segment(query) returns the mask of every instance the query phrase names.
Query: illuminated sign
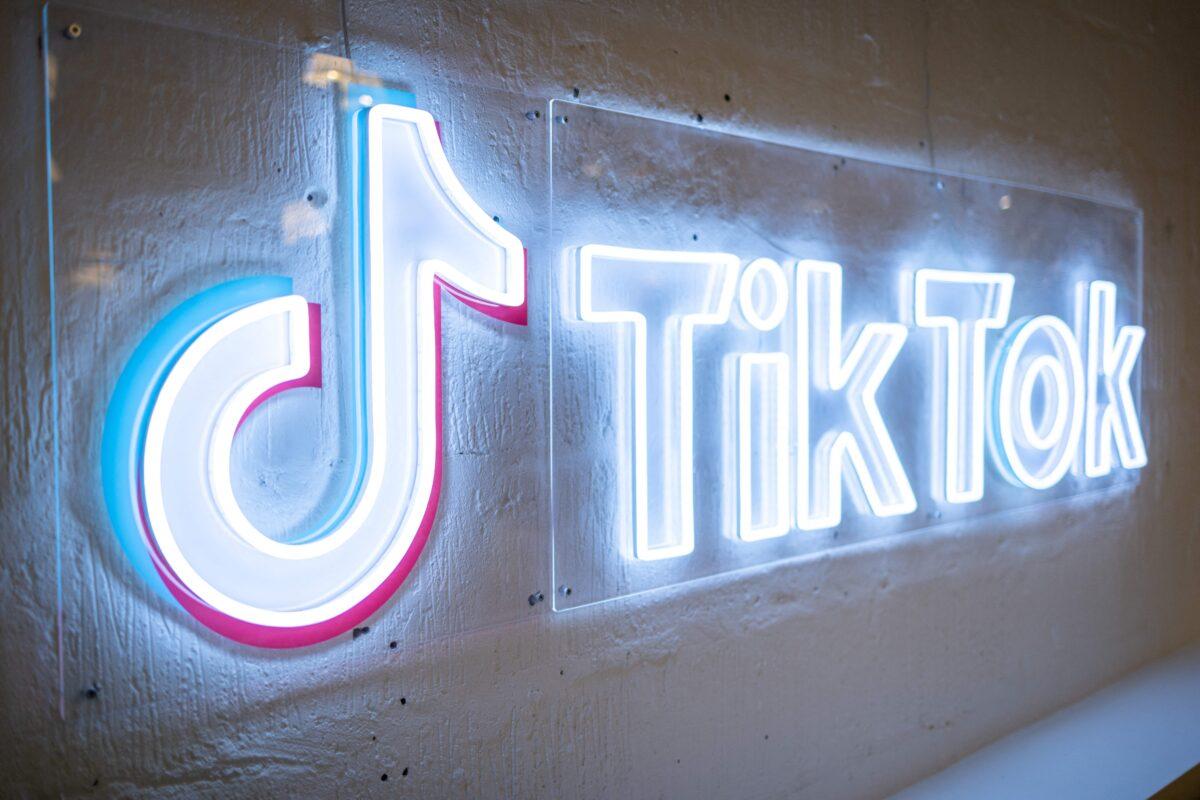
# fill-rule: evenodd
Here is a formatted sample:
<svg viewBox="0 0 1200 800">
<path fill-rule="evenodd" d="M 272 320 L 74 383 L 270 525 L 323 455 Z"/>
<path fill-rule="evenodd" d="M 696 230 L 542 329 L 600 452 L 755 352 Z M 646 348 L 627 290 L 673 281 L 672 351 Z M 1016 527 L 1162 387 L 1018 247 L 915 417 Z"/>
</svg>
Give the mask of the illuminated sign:
<svg viewBox="0 0 1200 800">
<path fill-rule="evenodd" d="M 551 231 L 547 245 L 549 280 L 551 506 L 554 607 L 568 609 L 944 524 L 965 532 L 993 515 L 1051 500 L 1128 487 L 1147 460 L 1138 401 L 1141 346 L 1141 216 L 1134 210 L 1002 183 L 867 162 L 566 101 L 551 104 Z"/>
<path fill-rule="evenodd" d="M 441 477 L 441 401 L 440 306 L 445 292 L 488 316 L 524 325 L 526 312 L 524 251 L 521 242 L 476 205 L 453 174 L 444 154 L 432 116 L 414 108 L 383 103 L 357 113 L 365 152 L 359 154 L 364 172 L 365 242 L 355 275 L 357 432 L 361 441 L 357 475 L 349 495 L 309 534 L 284 543 L 265 534 L 248 519 L 231 487 L 230 456 L 238 427 L 268 396 L 291 388 L 321 385 L 320 311 L 283 279 L 242 280 L 219 286 L 189 300 L 160 322 L 138 348 L 119 381 L 105 425 L 103 457 L 105 495 L 116 532 L 141 573 L 160 579 L 177 601 L 205 625 L 235 640 L 277 648 L 314 643 L 349 629 L 381 606 L 408 575 L 429 535 L 437 507 Z"/>
<path fill-rule="evenodd" d="M 844 492 L 861 499 L 862 512 L 880 517 L 910 514 L 918 508 L 912 487 L 875 396 L 909 335 L 902 323 L 870 320 L 851 333 L 842 325 L 843 271 L 840 264 L 799 259 L 786 268 L 768 257 L 744 261 L 734 254 L 646 250 L 590 244 L 578 252 L 579 318 L 584 322 L 627 326 L 630 332 L 613 402 L 632 434 L 625 443 L 633 556 L 644 561 L 685 556 L 694 550 L 694 329 L 700 325 L 732 324 L 735 290 L 743 326 L 767 332 L 783 324 L 791 333 L 785 351 L 736 353 L 727 394 L 735 398 L 737 424 L 724 434 L 737 454 L 737 514 L 732 534 L 746 541 L 782 536 L 793 530 L 823 530 L 841 524 Z M 1049 314 L 1009 320 L 1015 281 L 1013 274 L 923 269 L 904 277 L 916 326 L 938 330 L 941 362 L 935 371 L 938 408 L 929 410 L 943 421 L 926 457 L 942 467 L 932 491 L 944 502 L 959 504 L 981 500 L 985 490 L 985 450 L 990 450 L 997 470 L 1015 486 L 1040 490 L 1052 488 L 1073 465 L 1089 478 L 1112 471 L 1114 446 L 1124 469 L 1138 469 L 1147 462 L 1130 382 L 1145 334 L 1142 326 L 1114 324 L 1115 286 L 1105 281 L 1079 283 L 1076 325 Z M 988 354 L 988 331 L 1004 329 L 997 338 Z M 820 396 L 826 414 L 813 413 L 815 397 Z"/>
<path fill-rule="evenodd" d="M 928 219 L 921 193 L 930 189 L 921 173 L 866 165 L 862 184 L 836 185 L 804 237 L 767 236 L 728 209 L 751 208 L 753 222 L 786 230 L 796 176 L 833 181 L 814 154 L 573 106 L 570 116 L 554 114 L 554 234 L 542 250 L 553 274 L 548 294 L 553 357 L 552 422 L 556 609 L 794 555 L 797 541 L 827 547 L 849 518 L 877 533 L 913 529 L 958 509 L 1003 510 L 1023 496 L 1083 485 L 1147 463 L 1137 404 L 1136 369 L 1144 338 L 1119 264 L 1102 266 L 1104 247 L 1084 257 L 1056 239 L 1049 268 L 1022 251 L 1011 266 L 999 246 L 986 258 L 931 246 L 840 246 L 835 240 L 856 213 L 886 220 L 884 235 Z M 350 629 L 385 603 L 409 574 L 431 533 L 441 488 L 442 368 L 440 311 L 446 293 L 486 316 L 526 324 L 526 259 L 522 242 L 477 205 L 452 172 L 431 115 L 403 104 L 377 102 L 350 115 L 353 170 L 358 179 L 350 386 L 355 469 L 346 493 L 305 534 L 282 540 L 257 527 L 234 490 L 232 461 L 239 428 L 267 398 L 288 389 L 322 387 L 321 308 L 283 278 L 244 279 L 216 286 L 186 301 L 156 325 L 130 358 L 108 408 L 102 453 L 104 492 L 115 531 L 136 567 L 207 626 L 237 641 L 276 648 L 314 643 Z M 677 218 L 656 209 L 685 207 L 694 194 L 686 170 L 660 175 L 661 159 L 604 162 L 597 152 L 648 152 L 650 140 L 688 166 L 716 153 L 726 180 L 697 217 L 717 246 L 679 235 Z M 1077 212 L 1031 195 L 1031 214 Z M 956 225 L 984 224 L 965 214 Z"/>
</svg>

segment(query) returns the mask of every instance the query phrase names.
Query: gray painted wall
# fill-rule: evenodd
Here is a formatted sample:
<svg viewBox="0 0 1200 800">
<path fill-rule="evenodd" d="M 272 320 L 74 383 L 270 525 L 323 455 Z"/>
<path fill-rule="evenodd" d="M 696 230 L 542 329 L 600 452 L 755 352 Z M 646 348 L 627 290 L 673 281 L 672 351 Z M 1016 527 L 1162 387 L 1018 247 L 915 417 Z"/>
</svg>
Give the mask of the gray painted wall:
<svg viewBox="0 0 1200 800">
<path fill-rule="evenodd" d="M 38 7 L 12 2 L 5 16 L 4 212 L 0 217 L 3 385 L 4 557 L 0 564 L 0 727 L 3 792 L 16 795 L 626 796 L 871 797 L 892 791 L 1200 636 L 1200 550 L 1194 482 L 1200 370 L 1192 361 L 1200 236 L 1200 54 L 1200 15 L 1185 3 L 700 3 L 404 3 L 346 2 L 344 27 L 338 2 L 136 2 L 91 4 L 138 19 L 312 49 L 349 47 L 358 66 L 421 89 L 447 79 L 545 97 L 566 97 L 683 120 L 702 112 L 706 125 L 920 167 L 930 166 L 1083 194 L 1144 209 L 1147 344 L 1142 404 L 1151 460 L 1135 493 L 1014 513 L 969 531 L 938 530 L 569 615 L 550 615 L 394 652 L 381 631 L 341 643 L 331 670 L 300 691 L 271 677 L 281 662 L 221 648 L 176 626 L 117 563 L 97 572 L 92 591 L 129 608 L 129 630 L 91 628 L 70 608 L 56 625 L 44 166 Z M 60 697 L 59 642 L 87 642 L 98 664 L 127 664 L 150 626 L 172 646 L 142 656 L 143 670 L 95 675 L 101 693 L 89 701 L 79 670 L 68 664 Z M 541 524 L 544 481 L 495 524 Z M 521 341 L 536 404 L 546 337 L 535 329 Z M 471 471 L 502 472 L 514 454 L 486 448 Z M 135 701 L 116 709 L 105 704 L 117 694 Z M 513 443 L 496 429 L 479 441 Z M 441 524 L 462 524 L 451 510 Z"/>
</svg>

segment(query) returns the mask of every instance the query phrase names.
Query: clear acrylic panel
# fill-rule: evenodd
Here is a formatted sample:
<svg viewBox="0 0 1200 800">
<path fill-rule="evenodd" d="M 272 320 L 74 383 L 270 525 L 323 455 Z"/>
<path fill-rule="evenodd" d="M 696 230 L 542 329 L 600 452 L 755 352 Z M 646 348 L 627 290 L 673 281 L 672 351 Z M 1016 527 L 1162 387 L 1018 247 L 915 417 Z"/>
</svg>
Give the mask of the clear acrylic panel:
<svg viewBox="0 0 1200 800">
<path fill-rule="evenodd" d="M 1113 309 L 1117 326 L 1137 326 L 1141 312 L 1141 212 L 1031 188 L 873 163 L 562 101 L 551 103 L 552 510 L 556 609 L 569 608 L 938 524 L 967 525 L 991 513 L 1072 495 L 1132 485 L 1137 470 L 1118 467 L 1094 478 L 1076 472 L 1070 448 L 1087 382 L 1087 331 L 1067 330 L 1088 319 L 1079 291 L 1100 280 L 1093 306 Z M 1139 393 L 1136 368 L 1127 383 L 1134 406 Z M 973 321 L 954 330 L 938 325 L 951 318 Z M 846 445 L 845 432 L 855 435 L 859 453 Z"/>
<path fill-rule="evenodd" d="M 476 87 L 426 81 L 416 98 L 335 56 L 145 23 L 85 9 L 51 6 L 45 20 L 56 358 L 57 451 L 64 703 L 69 714 L 80 708 L 115 710 L 155 701 L 145 690 L 172 692 L 202 663 L 208 678 L 240 690 L 205 703 L 253 704 L 319 684 L 352 680 L 432 641 L 548 612 L 549 543 L 543 450 L 529 443 L 544 441 L 545 362 L 530 356 L 531 329 L 453 299 L 464 291 L 440 291 L 441 417 L 440 499 L 428 541 L 407 578 L 375 613 L 327 639 L 294 649 L 255 648 L 214 632 L 184 610 L 153 572 L 160 564 L 152 552 L 139 566 L 124 552 L 105 499 L 105 469 L 113 409 L 130 402 L 120 377 L 165 320 L 184 318 L 215 287 L 240 279 L 245 301 L 291 292 L 320 307 L 319 326 L 306 317 L 307 343 L 321 368 L 263 395 L 238 422 L 228 467 L 232 493 L 251 524 L 273 543 L 304 544 L 364 481 L 358 419 L 361 345 L 359 251 L 365 236 L 365 112 L 382 104 L 415 105 L 432 113 L 449 166 L 490 225 L 511 232 L 528 252 L 529 294 L 540 295 L 548 181 L 545 101 Z M 536 326 L 545 305 L 531 306 Z M 83 35 L 63 35 L 75 24 Z"/>
</svg>

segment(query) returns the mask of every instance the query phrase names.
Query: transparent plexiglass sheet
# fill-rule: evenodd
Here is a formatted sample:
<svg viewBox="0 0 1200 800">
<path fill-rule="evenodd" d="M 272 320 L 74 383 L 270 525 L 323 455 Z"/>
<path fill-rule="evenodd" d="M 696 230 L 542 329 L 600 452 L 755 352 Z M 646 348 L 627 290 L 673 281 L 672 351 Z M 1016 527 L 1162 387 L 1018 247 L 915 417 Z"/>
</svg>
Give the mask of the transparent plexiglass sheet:
<svg viewBox="0 0 1200 800">
<path fill-rule="evenodd" d="M 362 112 L 384 104 L 412 105 L 413 96 L 334 57 L 144 23 L 82 9 L 52 6 L 47 10 L 47 100 L 52 186 L 54 313 L 63 679 L 65 710 L 109 711 L 154 702 L 154 692 L 174 692 L 200 669 L 212 685 L 241 687 L 205 704 L 258 702 L 380 670 L 424 644 L 548 611 L 549 548 L 545 491 L 544 362 L 529 358 L 530 328 L 484 304 L 468 305 L 440 292 L 440 394 L 422 371 L 413 404 L 441 402 L 442 457 L 432 490 L 440 502 L 425 544 L 400 587 L 369 617 L 281 650 L 250 646 L 210 630 L 123 552 L 104 493 L 106 446 L 106 414 L 125 401 L 117 380 L 163 321 L 202 302 L 217 286 L 241 279 L 250 299 L 294 292 L 287 330 L 310 302 L 300 340 L 285 340 L 320 364 L 319 388 L 313 370 L 261 395 L 238 423 L 227 470 L 232 494 L 250 526 L 268 540 L 261 549 L 321 540 L 321 523 L 367 482 L 356 447 L 373 433 L 351 388 L 363 377 L 364 303 L 390 326 L 409 324 L 404 308 L 361 300 L 376 284 L 355 277 L 366 234 L 364 152 L 371 140 Z M 531 284 L 542 276 L 548 178 L 545 103 L 479 88 L 424 81 L 414 100 L 437 120 L 425 129 L 401 115 L 379 119 L 403 133 L 383 146 L 384 156 L 444 148 L 448 164 L 479 215 L 478 280 L 521 294 L 513 275 L 488 269 L 504 260 L 520 274 L 526 248 Z M 233 400 L 206 397 L 249 352 L 271 358 L 283 327 L 239 328 L 242 339 L 221 339 L 179 392 L 201 391 L 178 425 L 206 425 Z M 437 226 L 466 224 L 410 203 L 433 183 L 397 192 L 408 171 L 388 176 L 381 204 L 405 203 L 409 219 L 387 226 L 387 247 L 402 251 L 406 237 L 420 239 L 424 250 L 404 258 L 455 260 L 456 235 L 435 236 Z M 172 458 L 191 470 L 196 464 L 164 426 L 161 487 L 150 489 L 143 462 L 139 492 L 164 494 L 173 532 L 195 523 L 169 505 Z M 271 570 L 237 577 L 210 561 L 205 579 L 221 590 L 254 598 L 273 589 Z M 407 389 L 399 360 L 380 371 L 401 394 Z M 399 280 L 387 298 L 401 306 L 413 285 Z M 403 490 L 402 477 L 382 484 L 381 503 Z M 416 414 L 421 436 L 434 435 L 432 414 Z M 399 333 L 414 353 L 429 343 L 414 333 Z M 393 427 L 408 408 L 389 406 Z M 303 580 L 277 590 L 304 593 Z M 163 407 L 166 389 L 158 388 L 154 409 Z M 172 377 L 187 359 L 176 352 Z"/>
<path fill-rule="evenodd" d="M 979 526 L 994 512 L 1089 492 L 1127 491 L 1138 473 L 1121 467 L 1092 478 L 1062 467 L 1080 419 L 1088 336 L 1078 293 L 1098 285 L 1092 304 L 1116 315 L 1105 353 L 1135 368 L 1124 383 L 1135 409 L 1138 395 L 1137 363 L 1112 337 L 1140 321 L 1140 212 L 1042 191 L 849 159 L 556 100 L 552 105 L 552 503 L 556 608 L 568 608 L 934 525 Z M 1016 436 L 1016 468 L 996 458 Z"/>
</svg>

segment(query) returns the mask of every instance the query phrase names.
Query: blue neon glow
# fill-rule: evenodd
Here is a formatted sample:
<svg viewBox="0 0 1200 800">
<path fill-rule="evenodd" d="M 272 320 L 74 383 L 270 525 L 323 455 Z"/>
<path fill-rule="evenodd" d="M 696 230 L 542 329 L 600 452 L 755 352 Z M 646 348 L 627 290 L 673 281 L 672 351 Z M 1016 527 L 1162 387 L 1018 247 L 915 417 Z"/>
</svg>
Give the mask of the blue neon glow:
<svg viewBox="0 0 1200 800">
<path fill-rule="evenodd" d="M 284 277 L 258 277 L 230 281 L 208 289 L 184 301 L 157 323 L 135 349 L 116 383 L 106 413 L 101 448 L 101 473 L 105 502 L 117 538 L 134 567 L 163 597 L 170 597 L 159 578 L 144 540 L 138 507 L 130 501 L 137 496 L 138 464 L 151 408 L 166 375 L 182 351 L 207 328 L 229 314 L 252 304 L 292 293 L 292 280 Z"/>
</svg>

